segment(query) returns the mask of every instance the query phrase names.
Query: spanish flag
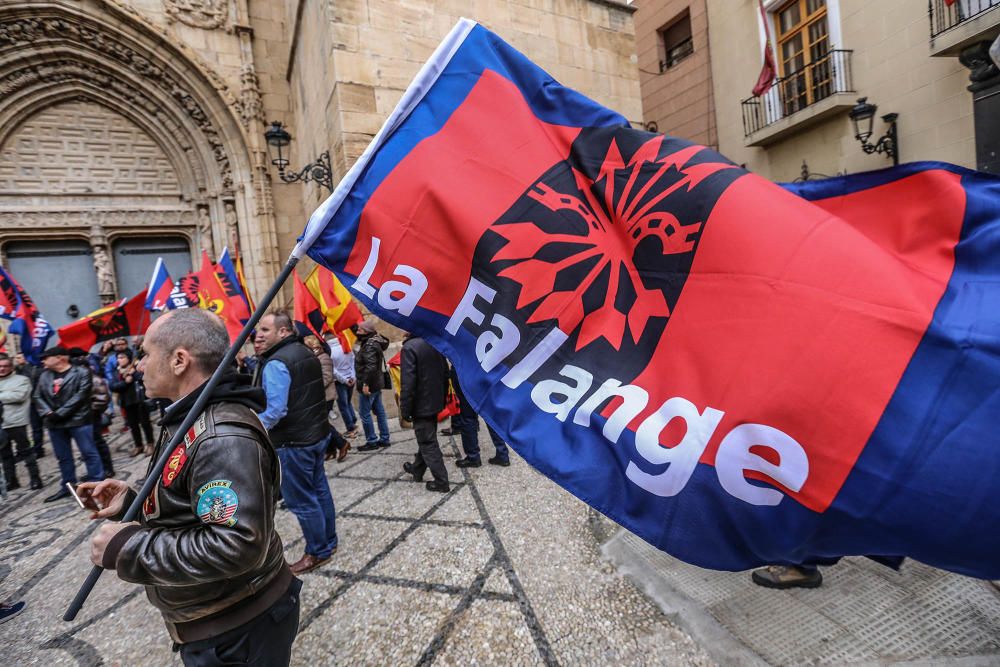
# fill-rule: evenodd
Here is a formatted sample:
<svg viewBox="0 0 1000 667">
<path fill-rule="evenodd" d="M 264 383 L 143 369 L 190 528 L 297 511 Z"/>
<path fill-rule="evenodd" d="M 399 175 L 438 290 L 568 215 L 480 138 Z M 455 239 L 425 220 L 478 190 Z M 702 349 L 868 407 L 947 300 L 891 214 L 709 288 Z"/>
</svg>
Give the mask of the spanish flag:
<svg viewBox="0 0 1000 667">
<path fill-rule="evenodd" d="M 323 339 L 322 333 L 326 329 L 324 316 L 318 301 L 307 288 L 297 273 L 293 272 L 294 290 L 294 320 L 302 324 L 314 335 L 321 340 Z"/>
<path fill-rule="evenodd" d="M 349 351 L 353 345 L 356 339 L 350 329 L 352 325 L 360 323 L 363 319 L 362 314 L 347 289 L 336 277 L 332 272 L 317 266 L 309 273 L 304 282 L 308 291 L 315 299 L 321 311 L 325 317 L 326 327 L 338 336 L 345 351 Z"/>
</svg>

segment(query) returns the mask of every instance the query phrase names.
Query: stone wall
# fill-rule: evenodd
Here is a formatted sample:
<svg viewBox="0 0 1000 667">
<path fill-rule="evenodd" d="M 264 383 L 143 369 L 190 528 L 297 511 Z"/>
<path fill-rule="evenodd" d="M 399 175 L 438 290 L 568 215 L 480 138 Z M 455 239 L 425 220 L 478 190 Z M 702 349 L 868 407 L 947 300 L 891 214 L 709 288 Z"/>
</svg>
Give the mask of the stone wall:
<svg viewBox="0 0 1000 667">
<path fill-rule="evenodd" d="M 709 45 L 708 17 L 704 0 L 646 0 L 640 3 L 635 18 L 638 63 L 642 92 L 643 118 L 647 123 L 654 122 L 659 132 L 689 140 L 704 145 L 715 147 L 717 141 L 715 109 L 712 86 L 711 59 Z M 681 15 L 686 9 L 689 13 L 693 44 L 693 53 L 672 67 L 660 72 L 660 62 L 665 56 L 660 30 Z"/>
<path fill-rule="evenodd" d="M 638 85 L 632 9 L 622 4 L 589 0 L 490 0 L 471 3 L 461 0 L 412 0 L 406 3 L 370 0 L 297 0 L 290 4 L 287 20 L 292 22 L 290 53 L 290 80 L 300 161 L 307 161 L 324 149 L 330 148 L 336 182 L 360 155 L 398 101 L 411 79 L 460 17 L 472 18 L 500 35 L 561 82 L 618 111 L 638 124 L 643 119 Z M 302 201 L 307 212 L 314 208 L 326 194 L 318 188 L 308 185 Z"/>
</svg>

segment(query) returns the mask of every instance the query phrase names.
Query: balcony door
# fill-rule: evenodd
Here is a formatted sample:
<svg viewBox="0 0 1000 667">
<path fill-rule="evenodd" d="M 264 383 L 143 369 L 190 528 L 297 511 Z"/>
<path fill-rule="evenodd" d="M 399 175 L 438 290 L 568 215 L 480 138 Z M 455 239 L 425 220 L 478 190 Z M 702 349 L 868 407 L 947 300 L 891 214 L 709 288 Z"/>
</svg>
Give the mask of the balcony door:
<svg viewBox="0 0 1000 667">
<path fill-rule="evenodd" d="M 777 37 L 779 68 L 784 115 L 788 115 L 830 95 L 833 89 L 832 74 L 829 57 L 830 45 L 826 0 L 793 0 L 774 11 L 775 31 Z"/>
</svg>

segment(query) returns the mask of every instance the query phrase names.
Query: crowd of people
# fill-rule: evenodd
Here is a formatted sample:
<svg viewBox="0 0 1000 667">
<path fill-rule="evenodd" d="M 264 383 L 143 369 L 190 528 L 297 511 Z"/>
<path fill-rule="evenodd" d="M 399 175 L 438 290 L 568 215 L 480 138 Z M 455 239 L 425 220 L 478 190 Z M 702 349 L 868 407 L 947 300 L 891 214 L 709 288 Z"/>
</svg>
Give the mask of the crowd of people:
<svg viewBox="0 0 1000 667">
<path fill-rule="evenodd" d="M 267 314 L 258 324 L 251 354 L 238 354 L 236 372 L 264 391 L 265 403 L 258 416 L 276 451 L 282 472 L 281 495 L 285 506 L 298 518 L 306 544 L 304 555 L 290 567 L 299 575 L 323 564 L 337 551 L 334 499 L 324 472 L 325 461 L 344 460 L 355 439 L 364 438 L 356 450 L 369 453 L 392 446 L 383 390 L 391 388 L 386 359 L 389 341 L 369 319 L 355 326 L 357 342 L 353 350 L 345 351 L 337 338 L 322 340 L 313 335 L 300 335 L 290 316 L 280 311 Z M 142 336 L 105 341 L 94 352 L 53 346 L 41 354 L 41 367 L 28 363 L 22 355 L 10 356 L 0 353 L 0 447 L 6 491 L 19 490 L 18 462 L 26 469 L 32 491 L 44 487 L 36 459 L 45 456 L 45 431 L 59 465 L 60 483 L 45 503 L 71 498 L 70 485 L 99 481 L 116 476 L 107 438 L 117 417 L 122 432 L 129 431 L 132 445 L 119 450 L 134 456 L 157 454 L 152 421 L 162 422 L 169 398 L 149 396 L 144 375 L 147 353 Z M 424 484 L 429 492 L 447 492 L 451 487 L 438 440 L 438 421 L 450 389 L 457 393 L 460 410 L 441 433 L 459 435 L 466 455 L 455 463 L 460 468 L 481 466 L 478 416 L 465 399 L 455 371 L 447 360 L 419 337 L 407 336 L 402 346 L 399 412 L 404 424 L 413 424 L 420 451 L 403 469 L 420 483 L 429 469 L 432 479 Z M 490 428 L 495 454 L 488 463 L 509 466 L 507 444 Z M 77 459 L 83 463 L 85 474 L 78 477 Z M 339 417 L 343 431 L 334 425 Z"/>
<path fill-rule="evenodd" d="M 36 459 L 45 456 L 43 427 L 60 466 L 60 486 L 44 503 L 71 497 L 70 485 L 95 519 L 114 519 L 100 526 L 91 543 L 91 560 L 126 581 L 146 585 L 185 664 L 219 664 L 226 656 L 259 664 L 287 664 L 298 624 L 300 576 L 326 564 L 338 550 L 334 496 L 323 466 L 332 459 L 343 461 L 353 439 L 364 436 L 358 451 L 373 452 L 392 446 L 382 392 L 391 386 L 385 356 L 389 343 L 370 320 L 356 326 L 357 348 L 345 352 L 338 341 L 300 335 L 286 312 L 271 312 L 259 321 L 251 355 L 238 354 L 236 366 L 224 374 L 191 428 L 181 438 L 176 434 L 230 345 L 224 325 L 215 315 L 198 308 L 167 312 L 152 325 L 145 339 L 108 341 L 96 352 L 52 346 L 41 355 L 42 368 L 0 352 L 0 409 L 3 470 L 7 491 L 20 488 L 16 463 L 24 463 L 32 490 L 44 487 Z M 430 492 L 447 493 L 452 487 L 438 439 L 438 426 L 452 390 L 460 407 L 443 433 L 460 435 L 464 456 L 454 463 L 459 468 L 480 468 L 479 418 L 464 395 L 453 365 L 420 336 L 405 334 L 400 355 L 399 418 L 414 429 L 418 451 L 401 468 Z M 152 455 L 146 474 L 160 476 L 136 523 L 119 522 L 137 492 L 116 476 L 106 436 L 117 413 L 131 436 L 131 455 Z M 772 588 L 815 587 L 823 580 L 815 566 L 777 566 L 754 572 L 754 583 Z M 302 557 L 288 563 L 273 521 L 279 502 L 296 516 L 304 541 Z M 488 464 L 510 466 L 508 446 L 495 431 L 487 429 L 495 450 Z M 21 612 L 23 601 L 0 609 L 0 622 Z M 168 444 L 174 448 L 162 471 L 154 468 Z M 73 443 L 87 474 L 78 478 Z M 343 434 L 334 426 L 334 407 L 344 426 Z M 161 428 L 154 442 L 153 415 Z"/>
<path fill-rule="evenodd" d="M 257 325 L 252 354 L 238 354 L 236 366 L 223 375 L 194 425 L 174 447 L 162 471 L 154 468 L 229 347 L 228 335 L 218 317 L 199 309 L 173 310 L 153 322 L 145 338 L 107 340 L 95 352 L 54 346 L 41 353 L 41 368 L 0 352 L 0 449 L 6 490 L 19 490 L 18 463 L 27 470 L 31 490 L 45 486 L 36 459 L 45 456 L 45 432 L 59 466 L 60 484 L 44 503 L 71 498 L 74 489 L 94 519 L 115 519 L 100 526 L 91 543 L 91 560 L 125 580 L 146 585 L 185 664 L 214 664 L 219 655 L 251 652 L 261 664 L 286 664 L 298 622 L 300 576 L 327 563 L 338 549 L 334 496 L 324 468 L 328 460 L 344 461 L 354 440 L 364 438 L 357 451 L 374 452 L 393 446 L 382 391 L 392 387 L 385 356 L 390 343 L 370 319 L 356 325 L 356 348 L 345 352 L 338 341 L 300 335 L 287 312 L 266 314 Z M 400 421 L 414 428 L 419 451 L 401 467 L 418 483 L 430 472 L 425 489 L 439 494 L 452 488 L 438 439 L 438 425 L 451 389 L 457 394 L 461 411 L 453 415 L 449 431 L 460 435 L 465 455 L 454 464 L 463 468 L 481 466 L 478 417 L 465 400 L 455 372 L 446 359 L 419 336 L 406 335 L 402 345 L 398 402 Z M 107 438 L 117 418 L 132 438 L 123 454 L 151 456 L 146 475 L 160 476 L 136 523 L 118 523 L 137 491 L 117 478 Z M 280 503 L 295 515 L 303 535 L 304 553 L 293 562 L 285 562 L 281 540 L 274 529 L 274 512 Z M 491 429 L 496 454 L 488 463 L 509 466 L 507 446 Z M 3 621 L 21 610 L 15 605 L 3 607 Z M 78 477 L 78 460 L 86 472 Z M 154 419 L 161 433 L 154 438 Z"/>
</svg>

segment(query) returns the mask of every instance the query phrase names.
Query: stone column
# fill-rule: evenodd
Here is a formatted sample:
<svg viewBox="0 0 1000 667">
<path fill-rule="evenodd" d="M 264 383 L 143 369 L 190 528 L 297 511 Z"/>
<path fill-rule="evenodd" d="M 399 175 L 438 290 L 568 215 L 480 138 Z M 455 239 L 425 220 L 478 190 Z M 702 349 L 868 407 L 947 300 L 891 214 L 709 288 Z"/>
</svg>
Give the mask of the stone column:
<svg viewBox="0 0 1000 667">
<path fill-rule="evenodd" d="M 102 304 L 106 305 L 115 301 L 117 297 L 116 278 L 113 263 L 108 248 L 106 235 L 101 225 L 93 225 L 90 229 L 89 239 L 92 250 L 93 262 L 97 278 L 98 291 Z"/>
</svg>

